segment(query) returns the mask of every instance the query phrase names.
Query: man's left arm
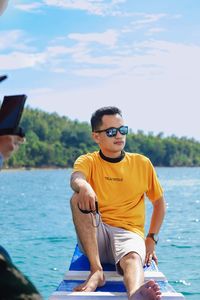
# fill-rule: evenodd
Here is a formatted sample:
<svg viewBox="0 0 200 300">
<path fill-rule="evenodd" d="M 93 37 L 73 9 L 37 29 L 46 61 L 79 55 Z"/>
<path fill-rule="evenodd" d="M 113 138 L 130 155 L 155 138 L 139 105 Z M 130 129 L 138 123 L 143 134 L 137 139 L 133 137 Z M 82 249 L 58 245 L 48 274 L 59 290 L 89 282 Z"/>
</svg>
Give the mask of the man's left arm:
<svg viewBox="0 0 200 300">
<path fill-rule="evenodd" d="M 156 242 L 156 234 L 157 236 L 159 232 L 164 219 L 166 208 L 164 197 L 160 197 L 160 198 L 153 202 L 152 201 L 153 206 L 153 210 L 151 219 L 150 226 L 148 234 L 146 238 L 146 258 L 145 263 L 149 266 L 153 258 L 157 265 L 158 261 L 155 250 Z"/>
</svg>

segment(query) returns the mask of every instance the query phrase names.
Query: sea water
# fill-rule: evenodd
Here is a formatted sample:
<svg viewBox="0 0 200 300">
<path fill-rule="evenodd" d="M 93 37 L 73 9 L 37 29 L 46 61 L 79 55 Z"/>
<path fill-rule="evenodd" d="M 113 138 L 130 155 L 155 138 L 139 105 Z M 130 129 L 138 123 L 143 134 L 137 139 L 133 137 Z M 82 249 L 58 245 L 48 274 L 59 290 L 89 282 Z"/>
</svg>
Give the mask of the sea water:
<svg viewBox="0 0 200 300">
<path fill-rule="evenodd" d="M 6 248 L 16 266 L 30 278 L 46 300 L 56 288 L 62 279 L 65 272 L 69 266 L 71 257 L 76 243 L 76 239 L 71 217 L 69 202 L 72 192 L 69 185 L 70 170 L 33 170 L 15 171 L 0 171 L 0 244 Z M 165 191 L 165 197 L 167 204 L 167 214 L 160 233 L 160 239 L 156 249 L 159 260 L 159 268 L 166 276 L 171 284 L 178 292 L 182 292 L 188 300 L 200 300 L 200 168 L 156 168 L 161 183 Z M 152 209 L 151 204 L 147 200 L 147 220 L 149 220 Z M 147 229 L 149 221 L 146 225 Z"/>
</svg>

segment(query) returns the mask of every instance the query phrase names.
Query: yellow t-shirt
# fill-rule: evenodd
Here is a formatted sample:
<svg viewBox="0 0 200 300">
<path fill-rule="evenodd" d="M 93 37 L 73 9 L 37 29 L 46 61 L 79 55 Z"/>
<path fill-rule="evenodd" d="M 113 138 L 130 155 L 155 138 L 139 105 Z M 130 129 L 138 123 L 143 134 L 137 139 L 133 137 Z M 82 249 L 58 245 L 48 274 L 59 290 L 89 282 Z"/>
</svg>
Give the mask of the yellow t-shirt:
<svg viewBox="0 0 200 300">
<path fill-rule="evenodd" d="M 95 152 L 80 156 L 75 162 L 73 172 L 79 171 L 83 173 L 97 195 L 99 208 L 103 222 L 112 226 L 123 228 L 139 234 L 143 237 L 144 236 L 145 214 L 145 201 L 144 203 L 145 193 L 152 202 L 158 199 L 162 196 L 163 192 L 162 188 L 159 182 L 153 166 L 148 158 L 140 154 L 128 153 L 126 151 L 124 158 L 119 162 L 109 162 L 103 159 L 97 151 Z"/>
</svg>

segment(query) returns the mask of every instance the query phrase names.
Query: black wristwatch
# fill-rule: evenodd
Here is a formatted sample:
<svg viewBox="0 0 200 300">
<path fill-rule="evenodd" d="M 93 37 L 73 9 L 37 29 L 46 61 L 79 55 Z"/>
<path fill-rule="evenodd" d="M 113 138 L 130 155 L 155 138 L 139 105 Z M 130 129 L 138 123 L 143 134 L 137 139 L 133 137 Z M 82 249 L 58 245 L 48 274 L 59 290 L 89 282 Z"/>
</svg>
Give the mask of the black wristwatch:
<svg viewBox="0 0 200 300">
<path fill-rule="evenodd" d="M 151 238 L 155 243 L 156 244 L 157 244 L 159 239 L 158 234 L 154 233 L 148 233 L 147 237 Z"/>
</svg>

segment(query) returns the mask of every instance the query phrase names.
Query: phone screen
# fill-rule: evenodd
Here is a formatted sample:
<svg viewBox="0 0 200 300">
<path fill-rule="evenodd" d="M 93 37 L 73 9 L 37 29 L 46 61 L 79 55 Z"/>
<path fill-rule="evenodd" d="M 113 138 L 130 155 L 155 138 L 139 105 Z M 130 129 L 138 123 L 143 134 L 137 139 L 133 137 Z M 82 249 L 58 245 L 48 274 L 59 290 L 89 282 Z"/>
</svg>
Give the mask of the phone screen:
<svg viewBox="0 0 200 300">
<path fill-rule="evenodd" d="M 13 96 L 5 96 L 0 110 L 0 129 L 1 131 L 5 129 L 15 129 L 18 127 L 21 117 L 24 107 L 25 102 L 27 97 L 26 95 L 15 95 Z"/>
</svg>

